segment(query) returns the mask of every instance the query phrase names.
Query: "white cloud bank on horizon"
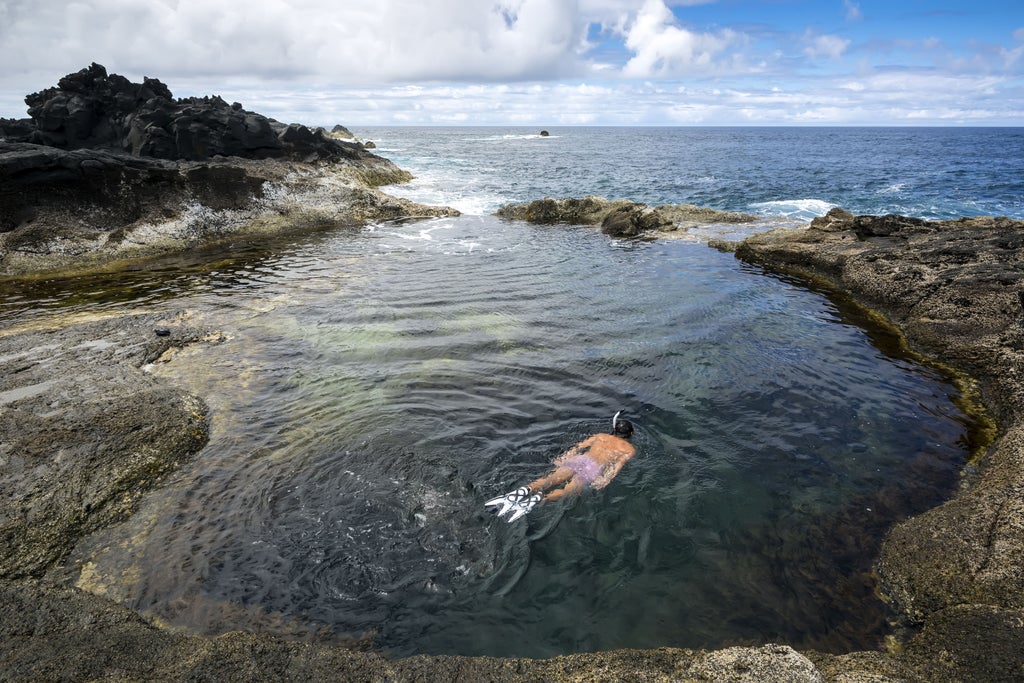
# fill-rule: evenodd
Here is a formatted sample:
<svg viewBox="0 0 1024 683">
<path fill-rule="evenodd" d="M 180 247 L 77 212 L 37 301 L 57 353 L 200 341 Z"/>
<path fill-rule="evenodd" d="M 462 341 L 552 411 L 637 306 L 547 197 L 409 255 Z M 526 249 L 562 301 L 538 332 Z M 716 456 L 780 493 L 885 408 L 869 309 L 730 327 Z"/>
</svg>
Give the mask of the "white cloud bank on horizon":
<svg viewBox="0 0 1024 683">
<path fill-rule="evenodd" d="M 0 116 L 24 116 L 23 95 L 55 84 L 58 78 L 96 61 L 136 81 L 148 75 L 164 81 L 177 96 L 215 94 L 283 120 L 354 125 L 401 123 L 525 124 L 720 124 L 1023 123 L 1024 28 L 1009 27 L 1004 45 L 980 45 L 973 56 L 954 55 L 941 42 L 905 41 L 901 49 L 934 55 L 934 61 L 902 67 L 887 65 L 883 59 L 899 59 L 895 40 L 870 47 L 842 34 L 843 24 L 862 26 L 872 18 L 863 3 L 839 0 L 827 4 L 835 17 L 825 30 L 811 18 L 786 28 L 722 21 L 700 27 L 679 20 L 692 10 L 715 5 L 714 0 L 349 0 L 252 0 L 244 5 L 211 0 L 0 0 Z"/>
</svg>

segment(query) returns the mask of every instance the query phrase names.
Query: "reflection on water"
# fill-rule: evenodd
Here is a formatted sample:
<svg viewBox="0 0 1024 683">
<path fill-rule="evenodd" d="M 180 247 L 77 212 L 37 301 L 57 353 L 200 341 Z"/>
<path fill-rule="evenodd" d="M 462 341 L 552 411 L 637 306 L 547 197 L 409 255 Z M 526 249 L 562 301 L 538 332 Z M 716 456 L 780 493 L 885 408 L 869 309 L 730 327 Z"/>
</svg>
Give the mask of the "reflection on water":
<svg viewBox="0 0 1024 683">
<path fill-rule="evenodd" d="M 190 309 L 195 320 L 223 330 L 230 340 L 217 346 L 187 348 L 170 363 L 153 368 L 205 397 L 213 410 L 209 446 L 166 487 L 152 494 L 136 517 L 81 544 L 81 585 L 124 601 L 166 623 L 206 631 L 253 628 L 304 636 L 366 638 L 394 655 L 418 652 L 539 656 L 616 647 L 701 646 L 778 641 L 835 651 L 874 646 L 884 633 L 886 612 L 873 595 L 869 564 L 886 527 L 948 495 L 964 457 L 965 419 L 952 404 L 952 389 L 933 371 L 881 352 L 825 298 L 784 281 L 764 276 L 724 254 L 690 243 L 616 243 L 590 229 L 534 227 L 481 216 L 311 236 L 268 254 L 239 249 L 202 268 L 181 260 L 75 282 L 5 285 L 4 325 L 53 314 L 139 307 Z M 508 525 L 482 510 L 482 501 L 544 473 L 553 456 L 608 423 L 619 408 L 635 423 L 638 454 L 608 488 L 564 504 L 541 506 L 523 523 Z"/>
</svg>

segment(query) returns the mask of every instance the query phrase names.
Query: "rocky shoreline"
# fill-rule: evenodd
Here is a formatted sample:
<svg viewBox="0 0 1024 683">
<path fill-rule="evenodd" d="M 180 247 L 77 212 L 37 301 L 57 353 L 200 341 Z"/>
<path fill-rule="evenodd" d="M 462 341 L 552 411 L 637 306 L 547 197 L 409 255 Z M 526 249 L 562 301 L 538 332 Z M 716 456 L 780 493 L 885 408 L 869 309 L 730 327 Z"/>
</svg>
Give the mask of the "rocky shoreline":
<svg viewBox="0 0 1024 683">
<path fill-rule="evenodd" d="M 0 276 L 87 270 L 121 260 L 163 255 L 223 241 L 410 217 L 458 215 L 453 209 L 420 205 L 379 192 L 378 186 L 409 181 L 412 177 L 389 161 L 368 151 L 362 144 L 297 124 L 284 125 L 216 97 L 174 99 L 165 85 L 153 78 L 135 84 L 95 64 L 61 79 L 58 86 L 27 96 L 29 120 L 0 120 Z"/>
<path fill-rule="evenodd" d="M 884 316 L 904 334 L 910 349 L 974 378 L 983 403 L 996 419 L 991 446 L 978 459 L 957 497 L 893 528 L 885 539 L 877 564 L 883 595 L 892 601 L 906 621 L 921 631 L 888 659 L 908 662 L 921 680 L 1019 680 L 1024 677 L 1024 426 L 1020 423 L 1024 386 L 1024 221 L 986 217 L 934 222 L 899 216 L 856 216 L 835 208 L 803 229 L 774 231 L 750 237 L 735 248 L 737 257 L 775 271 L 824 283 Z"/>
<path fill-rule="evenodd" d="M 55 578 L 72 547 L 89 533 L 131 516 L 142 496 L 202 449 L 208 435 L 205 402 L 145 371 L 187 344 L 219 344 L 225 333 L 192 325 L 188 314 L 114 313 L 0 329 L 0 680 L 498 680 L 893 681 L 1021 680 L 1024 676 L 1024 434 L 1019 416 L 1024 395 L 1024 222 L 991 218 L 935 222 L 897 216 L 857 216 L 836 209 L 805 227 L 774 231 L 717 246 L 763 268 L 825 285 L 883 316 L 902 331 L 911 349 L 969 376 L 999 425 L 955 498 L 890 530 L 877 563 L 881 587 L 915 634 L 885 651 L 829 655 L 772 645 L 706 651 L 666 648 L 571 655 L 542 660 L 423 656 L 392 661 L 347 642 L 299 642 L 252 632 L 208 637 L 162 629 L 121 605 L 63 584 Z M 403 178 L 403 172 L 361 148 L 300 127 L 278 125 L 220 100 L 175 101 L 158 80 L 133 85 L 94 66 L 29 99 L 32 121 L 0 123 L 0 276 L 87 269 L 238 237 L 450 212 L 388 198 L 373 186 Z M 535 202 L 505 210 L 510 219 L 597 225 L 615 237 L 655 237 L 696 224 L 746 222 L 757 217 L 686 207 L 656 207 L 586 198 Z"/>
</svg>

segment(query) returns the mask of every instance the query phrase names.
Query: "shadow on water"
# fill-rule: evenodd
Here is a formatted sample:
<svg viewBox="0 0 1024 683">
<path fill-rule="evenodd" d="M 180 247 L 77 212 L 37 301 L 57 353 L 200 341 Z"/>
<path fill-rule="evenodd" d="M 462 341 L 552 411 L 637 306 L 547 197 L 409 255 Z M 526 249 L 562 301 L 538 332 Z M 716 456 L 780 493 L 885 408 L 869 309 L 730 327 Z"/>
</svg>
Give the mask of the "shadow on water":
<svg viewBox="0 0 1024 683">
<path fill-rule="evenodd" d="M 895 338 L 850 309 L 787 279 L 768 277 L 727 255 L 689 243 L 619 244 L 585 228 L 537 228 L 480 216 L 307 237 L 273 253 L 246 249 L 207 264 L 167 261 L 142 271 L 39 285 L 8 304 L 4 322 L 105 307 L 151 306 L 192 310 L 196 321 L 229 331 L 225 344 L 186 350 L 155 371 L 205 397 L 213 409 L 210 445 L 122 526 L 100 532 L 78 547 L 70 581 L 130 605 L 167 624 L 212 633 L 244 627 L 301 637 L 349 639 L 393 654 L 434 653 L 540 656 L 617 647 L 706 646 L 774 641 L 835 652 L 875 647 L 887 633 L 886 609 L 874 594 L 871 566 L 886 528 L 947 498 L 956 485 L 973 423 L 955 406 L 956 390 L 938 371 L 902 353 Z M 508 525 L 483 511 L 483 501 L 545 473 L 555 455 L 595 431 L 606 431 L 610 415 L 621 408 L 635 421 L 638 454 L 607 489 L 536 509 L 523 523 Z"/>
</svg>

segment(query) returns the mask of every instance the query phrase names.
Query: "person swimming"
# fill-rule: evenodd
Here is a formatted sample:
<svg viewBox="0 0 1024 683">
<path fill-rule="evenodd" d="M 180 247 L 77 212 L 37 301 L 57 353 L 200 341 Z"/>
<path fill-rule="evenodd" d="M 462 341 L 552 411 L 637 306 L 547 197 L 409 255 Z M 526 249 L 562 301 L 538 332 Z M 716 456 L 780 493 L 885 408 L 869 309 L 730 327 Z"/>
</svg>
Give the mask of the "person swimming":
<svg viewBox="0 0 1024 683">
<path fill-rule="evenodd" d="M 618 473 L 624 464 L 635 455 L 635 448 L 626 440 L 633 434 L 633 426 L 628 420 L 620 419 L 621 410 L 612 418 L 612 434 L 598 433 L 578 443 L 553 461 L 554 469 L 546 475 L 522 487 L 486 502 L 485 507 L 501 507 L 495 513 L 500 517 L 510 513 L 507 521 L 511 523 L 528 514 L 538 503 L 555 501 L 570 495 L 578 494 L 588 487 L 594 490 L 603 489 Z"/>
</svg>

